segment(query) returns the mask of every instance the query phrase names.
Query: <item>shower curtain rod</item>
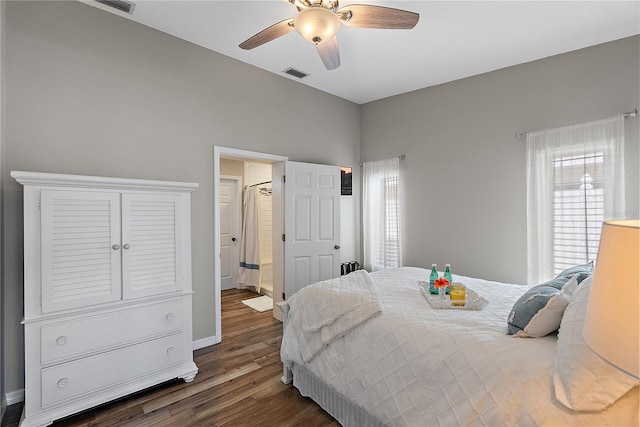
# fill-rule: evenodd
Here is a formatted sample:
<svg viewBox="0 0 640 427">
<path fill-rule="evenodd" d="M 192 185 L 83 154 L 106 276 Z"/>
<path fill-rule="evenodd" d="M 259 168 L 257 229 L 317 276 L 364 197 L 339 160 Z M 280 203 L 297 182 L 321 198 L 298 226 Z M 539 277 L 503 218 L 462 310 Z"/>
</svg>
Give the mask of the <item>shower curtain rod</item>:
<svg viewBox="0 0 640 427">
<path fill-rule="evenodd" d="M 636 108 L 632 111 L 623 113 L 622 115 L 624 119 L 632 118 L 637 117 L 638 113 L 638 109 Z M 516 138 L 519 139 L 526 139 L 526 137 L 529 132 L 530 131 L 524 131 L 526 132 L 522 132 L 516 133 Z"/>
<path fill-rule="evenodd" d="M 266 182 L 256 183 L 258 184 L 248 185 L 244 187 L 246 188 L 262 185 L 270 183 L 272 183 L 272 181 L 264 181 Z"/>
</svg>

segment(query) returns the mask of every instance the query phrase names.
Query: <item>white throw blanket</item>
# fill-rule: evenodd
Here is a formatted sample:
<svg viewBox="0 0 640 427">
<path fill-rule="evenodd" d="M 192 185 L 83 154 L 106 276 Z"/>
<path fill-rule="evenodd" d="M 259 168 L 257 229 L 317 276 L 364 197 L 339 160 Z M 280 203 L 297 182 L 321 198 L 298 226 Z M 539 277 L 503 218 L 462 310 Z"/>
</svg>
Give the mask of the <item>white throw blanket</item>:
<svg viewBox="0 0 640 427">
<path fill-rule="evenodd" d="M 305 287 L 289 298 L 288 302 L 291 308 L 285 334 L 290 333 L 295 334 L 299 345 L 299 350 L 303 360 L 307 363 L 314 358 L 329 344 L 338 338 L 347 334 L 354 328 L 382 311 L 382 306 L 375 287 L 367 271 L 359 270 L 348 275 L 317 283 Z"/>
</svg>

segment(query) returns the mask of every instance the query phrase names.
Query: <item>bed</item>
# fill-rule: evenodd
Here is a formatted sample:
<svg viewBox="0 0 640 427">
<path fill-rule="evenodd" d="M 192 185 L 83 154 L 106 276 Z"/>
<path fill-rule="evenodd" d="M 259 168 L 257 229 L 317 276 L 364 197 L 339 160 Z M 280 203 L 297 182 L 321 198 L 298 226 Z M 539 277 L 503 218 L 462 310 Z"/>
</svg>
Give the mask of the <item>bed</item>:
<svg viewBox="0 0 640 427">
<path fill-rule="evenodd" d="M 461 282 L 490 302 L 482 310 L 432 309 L 420 292 L 417 283 L 427 279 L 429 271 L 420 268 L 405 267 L 371 273 L 359 272 L 358 280 L 367 280 L 381 308 L 380 312 L 370 314 L 371 308 L 349 315 L 354 326 L 350 328 L 331 325 L 335 330 L 319 329 L 316 318 L 332 308 L 333 303 L 322 293 L 329 287 L 345 307 L 368 305 L 349 301 L 350 278 L 353 274 L 306 287 L 280 305 L 284 315 L 284 329 L 281 353 L 284 369 L 283 382 L 292 382 L 302 395 L 310 397 L 344 426 L 414 426 L 509 425 L 514 426 L 577 425 L 638 425 L 639 403 L 638 386 L 633 387 L 607 409 L 595 412 L 576 412 L 566 407 L 556 398 L 553 378 L 558 336 L 554 334 L 539 338 L 517 338 L 507 334 L 506 320 L 516 300 L 530 288 L 455 275 L 454 282 Z M 312 329 L 316 336 L 307 336 Z"/>
</svg>

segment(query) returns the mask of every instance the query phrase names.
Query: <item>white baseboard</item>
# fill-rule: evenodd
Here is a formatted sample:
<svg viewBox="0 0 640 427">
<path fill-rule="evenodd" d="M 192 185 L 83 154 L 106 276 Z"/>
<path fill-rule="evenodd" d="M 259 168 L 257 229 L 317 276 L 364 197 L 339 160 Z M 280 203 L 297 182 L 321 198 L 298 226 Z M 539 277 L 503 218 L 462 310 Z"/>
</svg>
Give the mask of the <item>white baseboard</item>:
<svg viewBox="0 0 640 427">
<path fill-rule="evenodd" d="M 24 400 L 25 393 L 24 389 L 22 389 L 15 391 L 6 393 L 6 404 L 9 405 L 25 401 Z"/>
<path fill-rule="evenodd" d="M 193 341 L 193 350 L 197 350 L 206 347 L 219 343 L 220 341 L 216 336 L 212 336 L 210 337 L 209 337 Z"/>
</svg>

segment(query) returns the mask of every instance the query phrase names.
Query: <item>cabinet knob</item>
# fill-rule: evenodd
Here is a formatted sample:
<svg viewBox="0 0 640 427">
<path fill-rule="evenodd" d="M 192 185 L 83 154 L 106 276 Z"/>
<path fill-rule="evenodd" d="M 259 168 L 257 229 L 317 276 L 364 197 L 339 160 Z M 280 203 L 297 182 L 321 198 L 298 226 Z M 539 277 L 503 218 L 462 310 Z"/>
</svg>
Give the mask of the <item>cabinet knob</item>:
<svg viewBox="0 0 640 427">
<path fill-rule="evenodd" d="M 172 313 L 168 313 L 166 316 L 166 320 L 171 321 L 175 318 L 174 314 Z"/>
<path fill-rule="evenodd" d="M 130 249 L 130 244 L 126 243 L 123 245 L 124 250 L 125 249 L 126 250 Z"/>
<path fill-rule="evenodd" d="M 120 245 L 116 244 L 115 243 L 112 247 L 113 250 L 118 250 L 120 249 Z"/>
<path fill-rule="evenodd" d="M 56 339 L 56 343 L 61 346 L 65 345 L 68 341 L 68 338 L 65 336 L 61 336 Z"/>
<path fill-rule="evenodd" d="M 176 352 L 175 351 L 174 347 L 169 347 L 166 351 L 167 355 L 171 356 L 172 355 Z"/>
<path fill-rule="evenodd" d="M 69 379 L 67 378 L 61 378 L 57 383 L 57 387 L 61 389 L 64 389 L 69 383 Z"/>
</svg>

